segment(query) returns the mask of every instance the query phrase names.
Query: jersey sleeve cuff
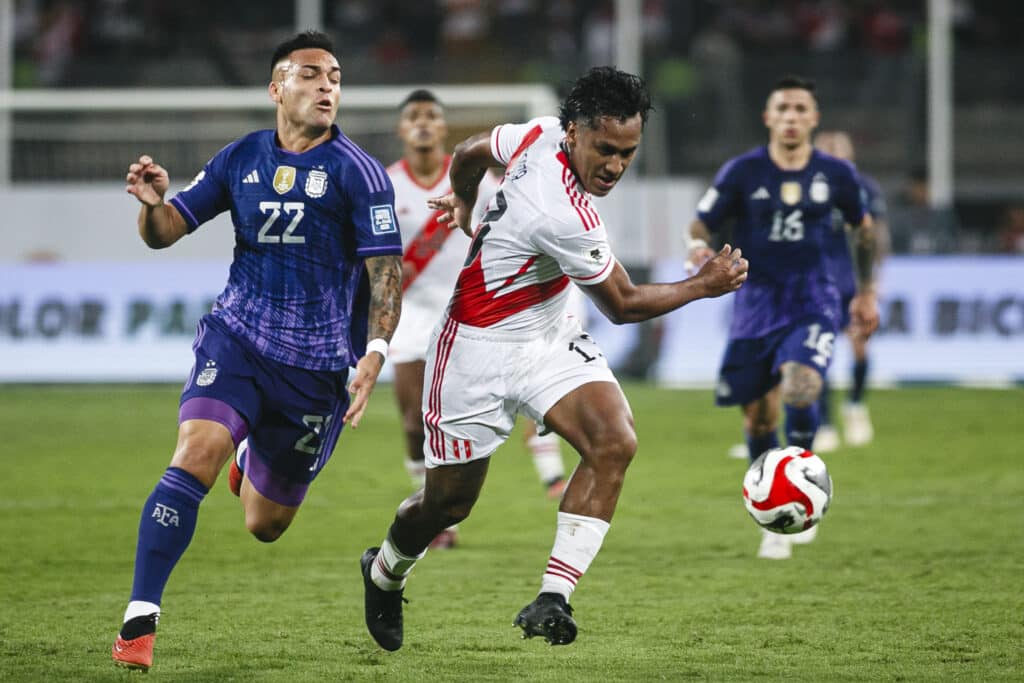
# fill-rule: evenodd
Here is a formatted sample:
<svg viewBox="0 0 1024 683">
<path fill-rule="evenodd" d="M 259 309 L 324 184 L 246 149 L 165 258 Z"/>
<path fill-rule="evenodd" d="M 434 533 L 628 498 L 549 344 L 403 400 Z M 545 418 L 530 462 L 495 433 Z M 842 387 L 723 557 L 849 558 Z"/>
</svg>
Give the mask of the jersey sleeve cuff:
<svg viewBox="0 0 1024 683">
<path fill-rule="evenodd" d="M 369 257 L 389 255 L 402 255 L 403 249 L 401 245 L 383 245 L 381 246 L 369 246 L 357 248 L 356 251 L 357 255 L 364 257 Z"/>
<path fill-rule="evenodd" d="M 613 256 L 598 273 L 587 276 L 569 276 L 572 281 L 581 285 L 590 286 L 598 284 L 606 279 L 611 275 L 616 260 Z"/>
<path fill-rule="evenodd" d="M 492 131 L 490 138 L 490 150 L 493 158 L 503 164 L 507 164 L 507 160 L 503 158 L 500 152 L 500 147 L 498 143 L 501 129 L 504 127 L 504 124 L 496 126 Z"/>
<path fill-rule="evenodd" d="M 191 211 L 179 196 L 172 197 L 168 202 L 176 208 L 185 221 L 188 228 L 188 232 L 190 233 L 196 230 L 199 225 L 199 222 Z"/>
</svg>

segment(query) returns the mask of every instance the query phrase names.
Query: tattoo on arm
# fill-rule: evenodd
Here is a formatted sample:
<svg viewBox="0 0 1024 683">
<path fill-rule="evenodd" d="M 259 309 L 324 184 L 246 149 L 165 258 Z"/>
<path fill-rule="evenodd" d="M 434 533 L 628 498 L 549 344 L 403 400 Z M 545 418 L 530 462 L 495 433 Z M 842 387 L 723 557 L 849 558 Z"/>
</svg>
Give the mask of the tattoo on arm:
<svg viewBox="0 0 1024 683">
<path fill-rule="evenodd" d="M 853 247 L 853 257 L 857 279 L 858 291 L 863 291 L 873 285 L 874 279 L 874 267 L 877 257 L 877 243 L 873 226 L 863 224 L 856 232 Z"/>
<path fill-rule="evenodd" d="M 383 338 L 389 342 L 400 318 L 402 294 L 401 255 L 389 255 L 368 258 L 365 263 L 369 276 L 371 295 L 369 310 L 368 339 Z"/>
</svg>

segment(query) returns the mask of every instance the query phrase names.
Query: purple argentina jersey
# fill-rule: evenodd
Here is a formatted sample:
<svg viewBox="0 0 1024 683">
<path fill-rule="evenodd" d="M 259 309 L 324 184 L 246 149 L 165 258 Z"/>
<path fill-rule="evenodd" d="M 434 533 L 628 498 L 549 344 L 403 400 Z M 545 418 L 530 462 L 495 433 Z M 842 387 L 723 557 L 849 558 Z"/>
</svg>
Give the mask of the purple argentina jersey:
<svg viewBox="0 0 1024 683">
<path fill-rule="evenodd" d="M 848 224 L 860 225 L 864 215 L 856 173 L 852 164 L 814 150 L 807 165 L 798 171 L 782 171 L 771 159 L 765 145 L 727 161 L 698 205 L 698 217 L 714 232 L 731 218 L 735 219 L 731 244 L 742 249 L 750 265 L 748 281 L 736 292 L 730 339 L 758 338 L 812 315 L 824 316 L 839 323 L 839 292 L 825 256 L 826 243 L 832 238 L 832 210 L 837 207 Z"/>
<path fill-rule="evenodd" d="M 225 210 L 230 210 L 235 230 L 234 258 L 226 287 L 215 303 L 213 314 L 233 332 L 252 342 L 260 353 L 273 360 L 310 370 L 337 370 L 354 365 L 365 350 L 369 295 L 364 266 L 365 257 L 402 254 L 401 238 L 393 207 L 393 187 L 381 164 L 349 140 L 335 125 L 330 140 L 304 153 L 291 153 L 276 146 L 274 130 L 256 131 L 228 145 L 210 160 L 189 186 L 170 200 L 187 221 L 190 231 Z"/>
<path fill-rule="evenodd" d="M 842 301 L 847 303 L 856 293 L 856 281 L 845 228 L 845 222 L 840 212 L 837 210 L 833 212 L 833 239 L 826 242 L 826 257 L 837 283 Z M 886 212 L 886 202 L 880 186 L 873 178 L 865 174 L 859 174 L 862 202 L 867 208 L 868 212 L 876 222 L 885 220 Z"/>
</svg>

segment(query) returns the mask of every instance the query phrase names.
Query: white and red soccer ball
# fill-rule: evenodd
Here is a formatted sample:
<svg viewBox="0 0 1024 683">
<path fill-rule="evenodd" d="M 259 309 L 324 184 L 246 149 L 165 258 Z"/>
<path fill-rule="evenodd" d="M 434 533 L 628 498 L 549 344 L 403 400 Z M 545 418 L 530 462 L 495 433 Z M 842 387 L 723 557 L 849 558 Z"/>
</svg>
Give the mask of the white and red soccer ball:
<svg viewBox="0 0 1024 683">
<path fill-rule="evenodd" d="M 832 497 L 832 481 L 821 458 L 804 448 L 794 446 L 767 450 L 751 464 L 744 478 L 743 489 L 744 504 L 751 517 L 761 526 L 776 533 L 793 534 L 809 529 L 820 521 L 830 505 Z"/>
</svg>

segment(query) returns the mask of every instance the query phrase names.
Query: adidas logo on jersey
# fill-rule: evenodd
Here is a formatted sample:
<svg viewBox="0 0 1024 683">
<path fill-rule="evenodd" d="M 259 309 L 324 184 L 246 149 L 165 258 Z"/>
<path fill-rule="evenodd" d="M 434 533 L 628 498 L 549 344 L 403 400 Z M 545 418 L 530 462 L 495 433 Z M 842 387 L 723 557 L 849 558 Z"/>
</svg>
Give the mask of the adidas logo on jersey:
<svg viewBox="0 0 1024 683">
<path fill-rule="evenodd" d="M 766 199 L 770 199 L 770 195 L 765 187 L 761 185 L 755 192 L 751 194 L 750 199 L 759 200 Z"/>
<path fill-rule="evenodd" d="M 243 184 L 260 183 L 258 172 L 257 170 L 253 170 L 242 180 Z"/>
</svg>

